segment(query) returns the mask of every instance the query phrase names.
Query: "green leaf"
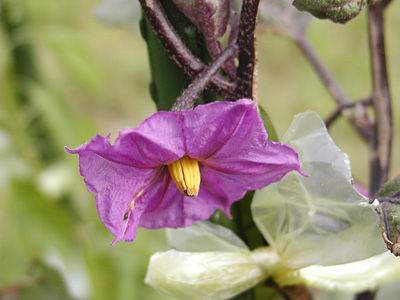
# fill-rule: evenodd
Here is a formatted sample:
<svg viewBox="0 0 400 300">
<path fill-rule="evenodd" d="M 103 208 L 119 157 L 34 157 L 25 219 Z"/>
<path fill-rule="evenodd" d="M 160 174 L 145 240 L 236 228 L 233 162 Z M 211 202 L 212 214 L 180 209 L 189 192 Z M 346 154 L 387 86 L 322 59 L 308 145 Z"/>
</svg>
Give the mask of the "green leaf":
<svg viewBox="0 0 400 300">
<path fill-rule="evenodd" d="M 94 59 L 93 54 L 85 46 L 83 42 L 78 39 L 74 31 L 67 28 L 59 27 L 55 27 L 48 31 L 47 30 L 45 37 L 53 52 L 66 73 L 74 83 L 80 86 L 80 88 L 93 94 L 99 91 L 102 83 L 101 74 L 99 67 Z"/>
<path fill-rule="evenodd" d="M 258 106 L 260 114 L 261 117 L 264 123 L 264 126 L 268 134 L 268 140 L 278 142 L 279 140 L 275 129 L 272 122 L 267 113 L 261 106 Z"/>
<path fill-rule="evenodd" d="M 181 93 L 187 86 L 191 79 L 172 61 L 159 42 L 157 37 L 153 32 L 147 19 L 141 19 L 141 32 L 147 43 L 151 75 L 150 89 L 151 97 L 157 106 L 157 110 L 170 110 L 172 106 Z"/>
<path fill-rule="evenodd" d="M 334 22 L 341 23 L 345 23 L 350 20 L 358 16 L 362 9 L 366 4 L 366 0 L 302 0 L 294 0 L 293 3 L 294 6 L 301 11 L 307 11 L 316 17 L 322 19 L 329 19 Z"/>
<path fill-rule="evenodd" d="M 392 180 L 384 184 L 380 190 L 378 192 L 375 197 L 378 198 L 389 197 L 399 192 L 400 190 L 400 175 Z"/>
<path fill-rule="evenodd" d="M 48 86 L 32 82 L 27 82 L 31 97 L 32 104 L 37 112 L 40 114 L 48 132 L 51 136 L 51 142 L 55 144 L 59 154 L 64 153 L 64 146 L 67 145 L 71 146 L 76 145 L 77 142 L 84 142 L 87 138 L 87 136 L 93 135 L 95 132 L 94 126 L 86 119 L 73 115 L 66 103 L 55 91 L 51 90 Z"/>
<path fill-rule="evenodd" d="M 281 142 L 286 144 L 296 149 L 303 169 L 310 177 L 305 177 L 295 172 L 291 172 L 278 182 L 270 185 L 256 192 L 252 204 L 253 216 L 257 225 L 270 245 L 276 248 L 292 269 L 315 264 L 322 265 L 339 264 L 363 259 L 385 251 L 381 238 L 374 209 L 368 205 L 368 200 L 358 193 L 353 184 L 348 156 L 339 149 L 329 135 L 322 120 L 314 112 L 308 111 L 296 116 Z"/>
<path fill-rule="evenodd" d="M 165 51 L 152 29 L 150 24 L 144 16 L 140 23 L 140 27 L 142 35 L 147 44 L 151 73 L 150 92 L 153 100 L 157 106 L 157 110 L 170 110 L 175 101 L 181 94 L 184 89 L 189 85 L 192 80 L 183 70 L 178 67 Z M 210 62 L 210 56 L 204 42 L 204 38 L 195 25 L 190 22 L 179 10 L 172 1 L 165 1 L 160 1 L 169 20 L 184 44 L 192 51 L 192 53 L 205 63 Z M 208 103 L 220 99 L 212 92 L 206 91 L 198 98 L 197 103 Z"/>
</svg>

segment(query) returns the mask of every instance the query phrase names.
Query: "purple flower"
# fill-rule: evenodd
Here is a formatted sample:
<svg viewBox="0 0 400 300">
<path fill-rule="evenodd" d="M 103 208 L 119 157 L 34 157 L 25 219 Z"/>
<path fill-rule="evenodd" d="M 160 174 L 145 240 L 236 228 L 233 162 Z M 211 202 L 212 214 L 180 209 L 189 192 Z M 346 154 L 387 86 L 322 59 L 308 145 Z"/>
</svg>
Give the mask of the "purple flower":
<svg viewBox="0 0 400 300">
<path fill-rule="evenodd" d="M 267 134 L 254 102 L 245 98 L 236 102 L 216 102 L 198 106 L 192 111 L 171 112 L 161 111 L 154 114 L 141 123 L 138 128 L 129 128 L 121 130 L 113 146 L 109 142 L 109 137 L 95 136 L 87 143 L 74 150 L 66 148 L 66 152 L 79 154 L 80 173 L 83 177 L 89 192 L 96 193 L 96 204 L 100 219 L 104 224 L 116 237 L 112 244 L 122 239 L 133 241 L 137 233 L 137 226 L 154 229 L 165 227 L 183 227 L 188 226 L 199 220 L 207 220 L 216 209 L 220 209 L 230 217 L 230 205 L 243 197 L 247 190 L 259 189 L 282 178 L 287 172 L 295 170 L 305 175 L 299 164 L 296 151 L 288 146 L 267 141 Z"/>
</svg>

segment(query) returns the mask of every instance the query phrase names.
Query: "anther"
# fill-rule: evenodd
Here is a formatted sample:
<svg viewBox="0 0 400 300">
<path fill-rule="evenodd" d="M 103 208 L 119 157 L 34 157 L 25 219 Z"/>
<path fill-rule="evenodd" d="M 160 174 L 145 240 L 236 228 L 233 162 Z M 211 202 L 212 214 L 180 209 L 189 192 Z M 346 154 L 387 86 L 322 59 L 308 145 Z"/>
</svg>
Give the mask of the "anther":
<svg viewBox="0 0 400 300">
<path fill-rule="evenodd" d="M 135 200 L 140 197 L 143 193 L 144 190 L 141 190 L 132 200 L 130 203 L 130 207 L 129 207 L 130 209 L 131 210 L 125 213 L 123 219 L 126 220 L 129 218 L 130 211 L 132 211 L 134 208 L 135 204 Z"/>
<path fill-rule="evenodd" d="M 198 196 L 201 178 L 199 166 L 198 161 L 189 157 L 185 156 L 180 159 L 168 165 L 168 170 L 178 189 L 186 196 L 190 197 L 194 197 Z"/>
</svg>

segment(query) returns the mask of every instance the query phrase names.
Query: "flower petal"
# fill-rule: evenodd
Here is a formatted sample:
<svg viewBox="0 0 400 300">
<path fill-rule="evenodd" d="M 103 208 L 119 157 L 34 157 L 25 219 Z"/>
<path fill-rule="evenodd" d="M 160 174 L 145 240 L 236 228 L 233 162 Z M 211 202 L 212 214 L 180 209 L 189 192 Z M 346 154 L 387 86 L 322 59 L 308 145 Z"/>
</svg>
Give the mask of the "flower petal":
<svg viewBox="0 0 400 300">
<path fill-rule="evenodd" d="M 141 154 L 151 160 L 159 162 L 161 164 L 167 164 L 179 159 L 185 155 L 185 143 L 182 131 L 183 117 L 178 113 L 161 111 L 152 115 L 141 123 L 138 128 L 130 128 L 120 131 L 120 137 L 129 137 L 135 144 Z"/>
<path fill-rule="evenodd" d="M 97 156 L 106 160 L 117 164 L 140 168 L 153 168 L 158 167 L 161 165 L 145 156 L 144 156 L 131 137 L 124 135 L 121 130 L 122 136 L 118 137 L 112 146 L 109 141 L 110 135 L 103 137 L 99 135 L 94 136 L 89 142 L 82 145 L 76 149 L 72 150 L 66 147 L 64 148 L 68 153 L 75 154 L 79 154 L 81 161 L 84 155 L 88 161 L 89 160 Z M 86 162 L 85 164 L 80 163 L 81 175 L 90 171 L 90 163 Z"/>
<path fill-rule="evenodd" d="M 199 196 L 202 196 L 208 202 L 214 202 L 213 206 L 222 210 L 227 216 L 231 217 L 230 208 L 232 203 L 239 200 L 243 198 L 248 189 L 241 184 L 239 184 L 228 175 L 207 167 L 203 165 L 201 165 L 202 182 L 201 183 Z"/>
<path fill-rule="evenodd" d="M 237 188 L 230 186 L 231 182 L 225 181 L 218 177 L 214 179 L 214 171 L 209 172 L 205 172 L 201 169 L 202 174 L 204 174 L 200 188 L 198 197 L 186 197 L 179 191 L 169 175 L 168 172 L 164 172 L 153 186 L 157 186 L 147 201 L 149 203 L 140 220 L 139 226 L 153 229 L 166 227 L 175 228 L 189 226 L 197 221 L 208 219 L 216 209 L 220 209 L 230 217 L 230 207 L 232 202 L 240 199 L 247 191 L 243 188 Z"/>
<path fill-rule="evenodd" d="M 245 148 L 238 145 L 237 148 L 225 149 L 229 145 L 226 145 L 222 151 L 208 160 L 201 162 L 205 165 L 221 173 L 225 173 L 225 177 L 229 177 L 235 185 L 239 185 L 247 190 L 251 190 L 260 189 L 272 183 L 280 180 L 287 173 L 294 170 L 303 175 L 308 176 L 301 169 L 297 153 L 294 149 L 288 146 L 273 142 L 272 141 L 260 148 L 247 149 L 247 153 Z"/>
<path fill-rule="evenodd" d="M 144 190 L 156 180 L 162 170 L 157 163 L 153 162 L 142 156 L 131 156 L 131 152 L 126 150 L 129 141 L 123 138 L 119 138 L 113 146 L 109 144 L 109 135 L 105 138 L 97 135 L 88 143 L 74 150 L 66 149 L 69 153 L 74 153 L 79 154 L 80 173 L 84 178 L 88 191 L 92 193 L 98 193 L 96 196 L 96 203 L 100 219 L 109 230 L 119 239 L 123 238 L 127 229 L 127 219 L 123 217 L 130 211 L 130 203 L 140 191 Z M 139 204 L 134 211 L 135 219 L 138 219 L 137 215 L 139 211 L 144 209 Z M 147 168 L 138 168 L 131 165 L 140 165 L 144 166 L 145 163 L 153 163 Z M 133 240 L 137 230 L 127 238 Z M 132 154 L 136 152 L 132 147 Z"/>
<path fill-rule="evenodd" d="M 145 211 L 141 217 L 139 226 L 152 229 L 156 229 L 166 227 L 176 228 L 185 226 L 185 220 L 183 210 L 184 210 L 183 206 L 184 196 L 178 189 L 166 169 L 164 171 L 153 185 L 148 197 L 147 202 L 148 204 Z"/>
<path fill-rule="evenodd" d="M 145 203 L 142 201 L 136 201 L 134 209 L 130 211 L 130 204 L 137 193 L 131 186 L 122 184 L 107 189 L 102 192 L 97 194 L 95 198 L 99 217 L 105 226 L 114 234 L 115 238 L 111 245 L 113 245 L 122 239 L 128 241 L 132 241 L 136 238 L 138 224 L 145 207 Z"/>
<path fill-rule="evenodd" d="M 215 102 L 205 105 L 199 105 L 192 111 L 186 111 L 182 112 L 184 119 L 184 133 L 187 153 L 190 157 L 203 160 L 208 158 L 216 153 L 227 143 L 231 146 L 236 146 L 233 144 L 247 144 L 256 143 L 260 146 L 267 144 L 267 135 L 262 123 L 257 111 L 255 103 L 248 99 L 243 99 L 236 102 Z M 231 140 L 236 133 L 244 130 L 249 131 L 254 123 L 254 118 L 261 122 L 259 128 L 254 128 L 260 132 L 253 133 L 253 137 L 250 141 L 244 140 Z"/>
</svg>

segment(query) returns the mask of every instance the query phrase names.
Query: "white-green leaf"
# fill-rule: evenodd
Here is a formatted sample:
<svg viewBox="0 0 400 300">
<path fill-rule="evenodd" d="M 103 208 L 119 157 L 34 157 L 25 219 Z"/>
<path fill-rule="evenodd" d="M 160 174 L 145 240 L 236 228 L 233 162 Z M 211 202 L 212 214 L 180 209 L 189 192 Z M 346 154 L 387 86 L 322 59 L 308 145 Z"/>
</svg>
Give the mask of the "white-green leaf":
<svg viewBox="0 0 400 300">
<path fill-rule="evenodd" d="M 181 252 L 174 250 L 170 250 L 166 252 L 158 252 L 151 257 L 145 282 L 162 292 L 178 299 L 189 299 L 193 300 L 212 299 L 228 299 L 250 288 L 271 275 L 269 272 L 279 272 L 281 268 L 281 261 L 275 252 L 271 249 L 265 247 L 252 252 L 248 251 L 236 252 Z M 264 268 L 260 261 L 261 261 L 270 267 Z"/>
<path fill-rule="evenodd" d="M 207 221 L 198 222 L 189 227 L 173 229 L 170 228 L 166 229 L 168 242 L 170 247 L 177 250 L 190 252 L 205 251 L 224 251 L 239 252 L 248 250 L 247 245 L 237 236 L 230 230 L 226 228 Z"/>
<path fill-rule="evenodd" d="M 301 269 L 297 274 L 291 273 L 289 277 L 284 280 L 285 284 L 289 284 L 291 280 L 291 275 L 294 283 L 301 283 L 311 287 L 327 290 L 333 290 L 352 293 L 356 293 L 368 290 L 374 289 L 380 284 L 400 279 L 400 260 L 389 253 L 389 251 L 364 260 L 340 265 L 330 266 L 312 266 Z"/>
<path fill-rule="evenodd" d="M 252 204 L 253 217 L 258 227 L 271 246 L 275 248 L 282 257 L 287 260 L 289 266 L 294 269 L 312 265 L 326 265 L 341 264 L 361 260 L 385 251 L 377 224 L 377 217 L 373 208 L 368 205 L 367 199 L 357 192 L 353 184 L 348 156 L 337 147 L 329 135 L 322 120 L 313 112 L 308 111 L 296 116 L 281 142 L 290 145 L 298 151 L 303 170 L 311 176 L 307 178 L 293 172 L 286 175 L 282 180 L 256 192 Z"/>
</svg>

